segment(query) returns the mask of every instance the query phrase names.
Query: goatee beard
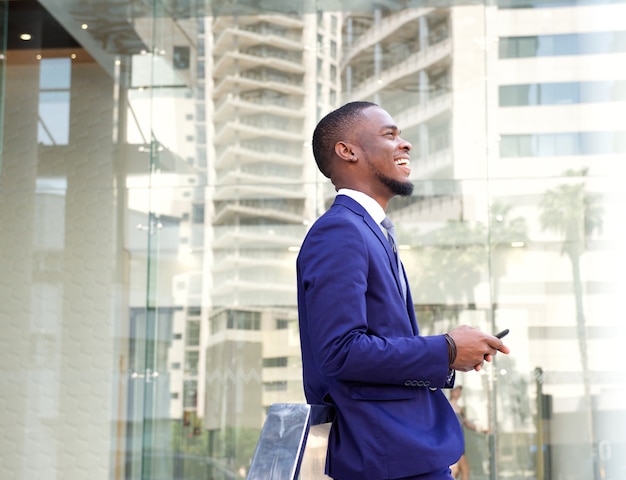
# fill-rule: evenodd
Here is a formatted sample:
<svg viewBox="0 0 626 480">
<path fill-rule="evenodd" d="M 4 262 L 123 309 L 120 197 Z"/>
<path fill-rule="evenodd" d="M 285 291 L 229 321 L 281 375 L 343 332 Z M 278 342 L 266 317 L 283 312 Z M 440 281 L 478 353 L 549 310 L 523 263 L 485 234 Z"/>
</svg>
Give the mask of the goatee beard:
<svg viewBox="0 0 626 480">
<path fill-rule="evenodd" d="M 414 190 L 414 186 L 410 181 L 403 182 L 390 178 L 378 173 L 377 175 L 380 181 L 390 189 L 395 195 L 404 196 L 410 196 Z"/>
</svg>

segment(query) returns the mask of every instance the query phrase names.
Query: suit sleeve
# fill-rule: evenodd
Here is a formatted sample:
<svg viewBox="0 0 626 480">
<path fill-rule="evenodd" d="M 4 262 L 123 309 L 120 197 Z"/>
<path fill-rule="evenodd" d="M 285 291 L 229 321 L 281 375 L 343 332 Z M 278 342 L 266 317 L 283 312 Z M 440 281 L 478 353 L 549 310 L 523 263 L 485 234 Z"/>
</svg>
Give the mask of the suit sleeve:
<svg viewBox="0 0 626 480">
<path fill-rule="evenodd" d="M 304 242 L 298 260 L 299 302 L 305 303 L 301 309 L 301 328 L 305 328 L 310 351 L 321 375 L 343 381 L 376 384 L 406 385 L 408 381 L 427 381 L 430 386 L 446 387 L 448 351 L 444 336 L 417 336 L 412 333 L 406 307 L 397 293 L 397 286 L 387 260 L 385 250 L 377 236 L 359 223 L 335 216 L 326 216 L 316 223 Z"/>
</svg>

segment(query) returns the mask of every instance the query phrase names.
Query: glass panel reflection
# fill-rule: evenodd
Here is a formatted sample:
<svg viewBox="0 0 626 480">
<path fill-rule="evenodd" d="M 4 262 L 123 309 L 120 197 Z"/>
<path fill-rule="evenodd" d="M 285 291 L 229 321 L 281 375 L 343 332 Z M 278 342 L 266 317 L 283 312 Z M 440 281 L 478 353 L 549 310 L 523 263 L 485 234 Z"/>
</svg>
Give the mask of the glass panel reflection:
<svg viewBox="0 0 626 480">
<path fill-rule="evenodd" d="M 625 377 L 620 354 L 625 331 L 620 318 L 625 260 L 622 205 L 626 134 L 619 120 L 624 111 L 624 1 L 559 1 L 501 1 L 498 6 L 463 2 L 350 2 L 350 10 L 323 1 L 284 5 L 274 2 L 6 2 L 7 50 L 0 59 L 4 84 L 0 190 L 1 316 L 4 335 L 0 336 L 0 420 L 6 434 L 0 441 L 0 476 L 10 478 L 66 477 L 87 471 L 92 478 L 245 478 L 266 413 L 273 403 L 303 403 L 295 290 L 295 258 L 308 227 L 331 203 L 335 191 L 317 171 L 310 150 L 311 133 L 319 117 L 345 101 L 376 101 L 391 113 L 410 144 L 414 195 L 390 204 L 422 334 L 439 334 L 463 322 L 490 331 L 511 328 L 507 341 L 514 353 L 478 375 L 459 375 L 466 439 L 466 455 L 472 478 L 623 479 L 626 455 Z"/>
</svg>

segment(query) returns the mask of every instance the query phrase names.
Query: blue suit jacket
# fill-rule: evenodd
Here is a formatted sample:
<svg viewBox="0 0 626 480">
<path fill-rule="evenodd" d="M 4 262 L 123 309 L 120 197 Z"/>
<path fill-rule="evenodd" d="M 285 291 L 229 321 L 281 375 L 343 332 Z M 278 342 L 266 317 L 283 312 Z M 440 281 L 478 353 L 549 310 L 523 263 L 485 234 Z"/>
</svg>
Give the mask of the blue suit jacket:
<svg viewBox="0 0 626 480">
<path fill-rule="evenodd" d="M 330 209 L 315 222 L 304 240 L 297 260 L 298 304 L 305 394 L 309 404 L 327 404 L 335 407 L 336 417 L 330 433 L 326 469 L 328 476 L 343 480 L 390 479 L 438 471 L 456 462 L 463 451 L 463 435 L 458 421 L 445 396 L 438 388 L 452 386 L 448 378 L 448 349 L 444 336 L 420 336 L 409 291 L 407 303 L 402 298 L 398 269 L 391 248 L 381 229 L 360 204 L 347 196 L 339 195 Z"/>
</svg>

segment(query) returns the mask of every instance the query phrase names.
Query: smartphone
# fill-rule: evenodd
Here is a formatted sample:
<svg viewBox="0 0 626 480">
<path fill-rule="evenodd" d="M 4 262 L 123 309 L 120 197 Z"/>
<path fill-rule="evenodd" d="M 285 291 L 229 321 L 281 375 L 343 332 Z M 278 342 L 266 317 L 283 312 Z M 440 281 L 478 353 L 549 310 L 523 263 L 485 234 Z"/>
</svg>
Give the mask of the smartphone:
<svg viewBox="0 0 626 480">
<path fill-rule="evenodd" d="M 500 332 L 496 333 L 494 336 L 500 339 L 501 339 L 504 337 L 509 333 L 509 329 L 505 329 Z"/>
</svg>

